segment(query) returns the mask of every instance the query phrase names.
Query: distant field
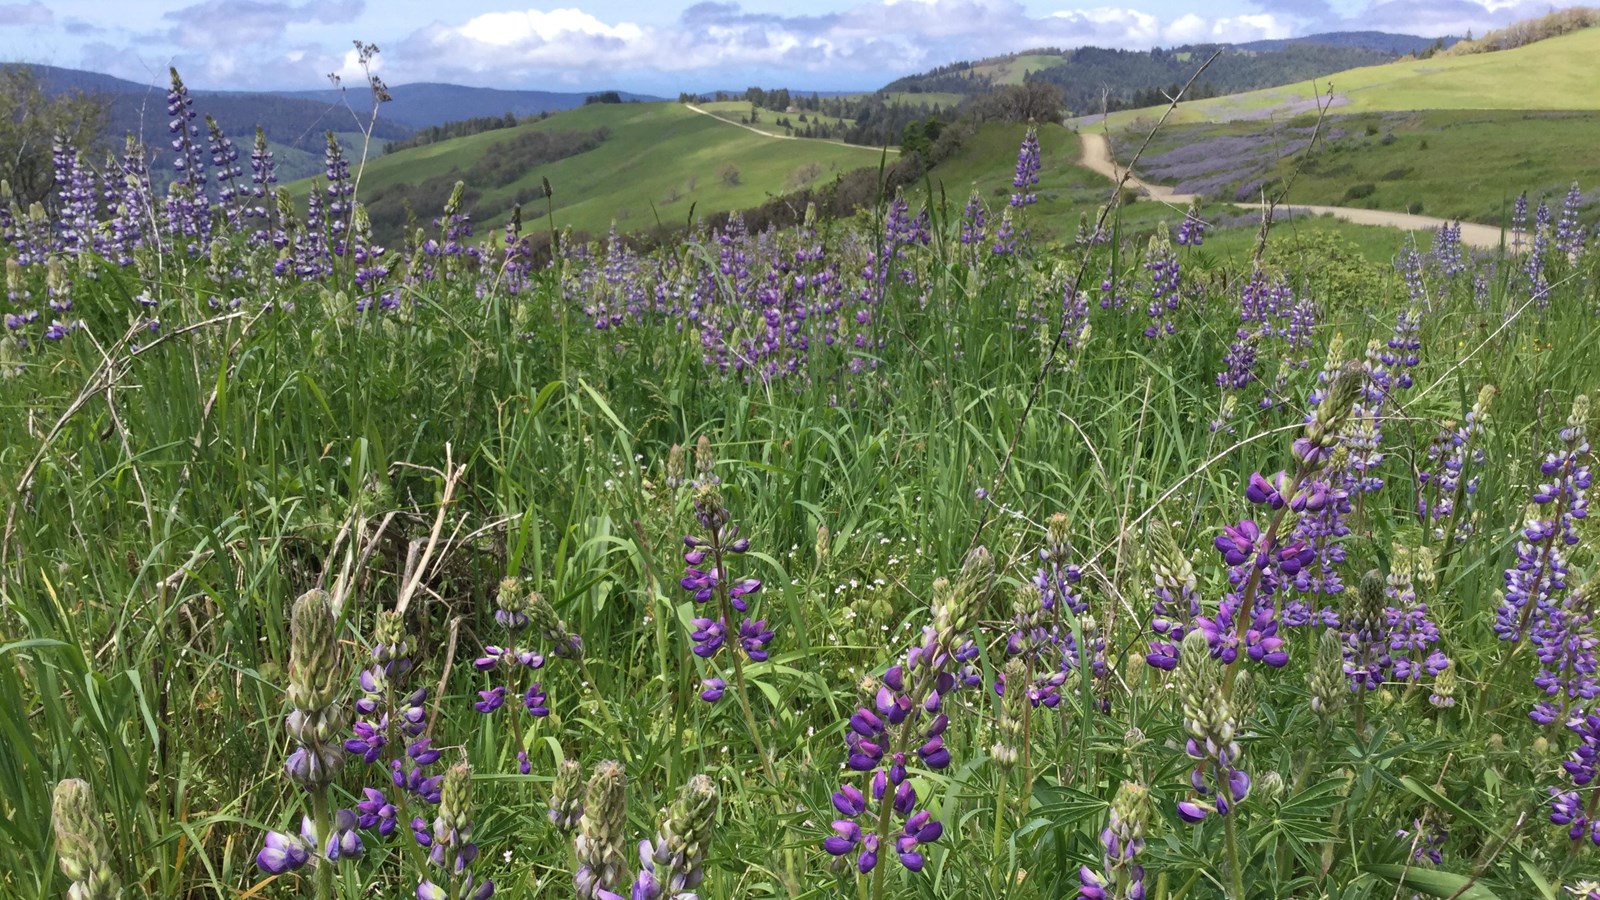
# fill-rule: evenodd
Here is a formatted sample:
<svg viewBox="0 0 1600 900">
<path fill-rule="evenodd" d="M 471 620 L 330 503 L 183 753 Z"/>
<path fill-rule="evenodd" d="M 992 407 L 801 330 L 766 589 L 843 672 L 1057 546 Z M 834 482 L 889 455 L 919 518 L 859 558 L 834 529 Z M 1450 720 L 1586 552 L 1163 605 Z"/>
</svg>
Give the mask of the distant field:
<svg viewBox="0 0 1600 900">
<path fill-rule="evenodd" d="M 777 135 L 787 135 L 790 129 L 776 123 L 781 118 L 789 120 L 797 127 L 802 126 L 801 115 L 809 121 L 818 121 L 831 126 L 843 127 L 854 123 L 837 117 L 824 116 L 813 112 L 793 113 L 783 113 L 765 109 L 757 109 L 757 121 L 753 123 L 747 122 L 752 108 L 750 102 L 739 100 L 695 104 L 697 107 L 729 121 L 748 125 L 764 132 Z"/>
<path fill-rule="evenodd" d="M 1294 115 L 1315 109 L 1315 100 L 1331 87 L 1338 113 L 1440 109 L 1501 109 L 1600 110 L 1600 85 L 1595 78 L 1600 54 L 1600 28 L 1593 28 L 1509 50 L 1477 55 L 1404 61 L 1340 72 L 1321 80 L 1184 103 L 1168 122 L 1223 122 L 1244 119 L 1257 120 Z M 1103 124 L 1113 130 L 1153 125 L 1162 110 L 1150 108 L 1111 113 Z M 1100 127 L 1099 117 L 1078 120 Z"/>
<path fill-rule="evenodd" d="M 1003 85 L 1022 84 L 1027 73 L 1061 65 L 1064 60 L 1060 55 L 1050 54 L 1032 54 L 999 59 L 978 64 L 971 71 L 976 75 L 991 77 L 994 83 Z"/>
<path fill-rule="evenodd" d="M 1406 211 L 1496 225 L 1505 223 L 1512 202 L 1519 191 L 1558 202 L 1574 180 L 1589 191 L 1588 204 L 1600 204 L 1600 152 L 1600 113 L 1543 111 L 1441 110 L 1329 116 L 1318 145 L 1293 184 L 1290 201 Z M 1171 126 L 1157 136 L 1137 169 L 1150 180 L 1174 186 L 1178 191 L 1229 200 L 1257 199 L 1264 184 L 1275 191 L 1297 167 L 1314 121 L 1304 116 L 1283 123 L 1243 122 Z M 1143 137 L 1126 131 L 1116 142 L 1119 158 L 1129 158 Z"/>
<path fill-rule="evenodd" d="M 773 196 L 830 179 L 838 172 L 879 164 L 879 151 L 824 141 L 772 139 L 692 111 L 676 103 L 597 104 L 555 115 L 543 121 L 415 148 L 371 161 L 363 176 L 363 191 L 396 184 L 417 184 L 431 177 L 467 170 L 495 144 L 526 130 L 585 131 L 605 127 L 612 133 L 597 149 L 532 169 L 509 185 L 483 190 L 478 207 L 508 209 L 512 198 L 548 179 L 553 188 L 556 225 L 602 234 L 615 221 L 624 230 L 647 227 L 656 222 L 680 222 L 694 203 L 697 214 L 753 207 Z M 479 218 L 480 229 L 504 223 L 505 212 Z M 525 212 L 530 219 L 543 219 L 546 204 L 540 199 Z M 418 209 L 419 216 L 436 214 L 436 210 Z"/>
</svg>

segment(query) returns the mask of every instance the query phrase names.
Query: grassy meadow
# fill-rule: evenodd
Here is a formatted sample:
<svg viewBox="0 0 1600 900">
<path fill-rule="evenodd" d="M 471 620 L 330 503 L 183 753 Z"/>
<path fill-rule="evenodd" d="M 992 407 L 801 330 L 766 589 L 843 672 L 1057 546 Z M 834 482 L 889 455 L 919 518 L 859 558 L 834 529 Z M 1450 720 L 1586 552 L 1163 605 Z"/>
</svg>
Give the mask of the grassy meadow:
<svg viewBox="0 0 1600 900">
<path fill-rule="evenodd" d="M 601 234 L 614 222 L 625 231 L 685 220 L 692 205 L 700 214 L 756 207 L 772 193 L 783 193 L 831 179 L 836 173 L 879 164 L 880 151 L 825 141 L 778 141 L 691 111 L 678 103 L 594 104 L 558 114 L 541 121 L 406 150 L 369 160 L 362 172 L 362 185 L 371 189 L 410 184 L 471 167 L 497 143 L 511 140 L 524 131 L 588 131 L 606 127 L 611 135 L 595 149 L 528 170 L 511 183 L 484 190 L 481 202 L 507 210 L 479 223 L 487 227 L 505 224 L 513 197 L 548 180 L 552 188 L 555 226 Z M 528 203 L 524 214 L 544 216 L 544 201 Z M 302 195 L 310 186 L 304 182 L 295 189 Z"/>
<path fill-rule="evenodd" d="M 1168 120 L 1172 124 L 1266 119 L 1315 111 L 1317 101 L 1326 104 L 1332 90 L 1334 110 L 1343 113 L 1424 110 L 1497 109 L 1600 110 L 1600 96 L 1593 91 L 1592 68 L 1595 54 L 1600 51 L 1600 29 L 1590 28 L 1499 52 L 1408 60 L 1343 71 L 1315 81 L 1183 103 Z M 1163 110 L 1149 107 L 1078 120 L 1115 129 L 1140 128 L 1142 123 L 1153 123 Z"/>
<path fill-rule="evenodd" d="M 461 187 L 440 210 L 418 210 L 423 239 L 377 249 L 361 193 L 450 168 L 447 155 L 505 138 L 497 131 L 382 158 L 322 189 L 317 209 L 209 196 L 191 180 L 170 202 L 129 190 L 115 206 L 99 200 L 127 173 L 94 173 L 68 151 L 52 208 L 0 217 L 8 306 L 0 347 L 0 736 L 0 897 L 331 898 L 912 898 L 1190 900 L 1600 897 L 1595 528 L 1588 514 L 1600 315 L 1600 246 L 1593 214 L 1559 207 L 1502 255 L 1314 219 L 1280 223 L 1260 257 L 1247 219 L 1202 235 L 1164 204 L 1122 201 L 1080 167 L 1070 130 L 987 126 L 921 183 L 854 216 L 750 234 L 738 220 L 642 255 L 617 242 L 562 242 L 552 254 L 463 213 Z M 636 209 L 690 178 L 706 210 L 821 157 L 856 166 L 873 153 L 822 142 L 774 141 L 667 103 L 587 107 L 526 128 L 611 127 L 601 147 L 550 165 L 557 221 L 603 232 L 619 203 Z M 726 162 L 748 174 L 744 185 L 713 184 Z"/>
<path fill-rule="evenodd" d="M 1600 160 L 1586 150 L 1600 140 L 1600 113 L 1479 110 L 1423 110 L 1399 113 L 1333 114 L 1322 123 L 1316 147 L 1305 150 L 1317 120 L 1304 115 L 1268 126 L 1260 122 L 1181 125 L 1163 129 L 1149 145 L 1138 169 L 1150 181 L 1171 185 L 1180 193 L 1197 193 L 1224 201 L 1257 199 L 1264 184 L 1272 195 L 1289 184 L 1286 202 L 1385 209 L 1495 225 L 1507 225 L 1518 193 L 1557 204 L 1573 183 L 1592 185 L 1600 178 Z M 1119 158 L 1127 159 L 1144 143 L 1145 133 L 1129 131 L 1113 137 Z M 1586 194 L 1583 208 L 1592 208 L 1598 200 Z M 1518 173 L 1515 185 L 1506 179 L 1506 172 Z"/>
</svg>

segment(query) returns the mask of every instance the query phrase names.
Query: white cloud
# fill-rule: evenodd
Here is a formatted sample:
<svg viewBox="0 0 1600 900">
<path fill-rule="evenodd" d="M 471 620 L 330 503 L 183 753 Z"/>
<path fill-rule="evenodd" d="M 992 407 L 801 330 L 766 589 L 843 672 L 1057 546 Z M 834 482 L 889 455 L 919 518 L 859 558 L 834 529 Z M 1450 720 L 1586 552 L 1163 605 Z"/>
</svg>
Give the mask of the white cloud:
<svg viewBox="0 0 1600 900">
<path fill-rule="evenodd" d="M 533 40 L 552 42 L 574 35 L 610 37 L 627 42 L 639 40 L 644 34 L 640 26 L 625 22 L 611 26 L 580 10 L 573 8 L 562 8 L 546 12 L 536 9 L 487 13 L 468 20 L 455 31 L 464 38 L 493 46 L 512 46 Z"/>
<path fill-rule="evenodd" d="M 1267 13 L 1207 19 L 1193 12 L 1170 22 L 1141 9 L 1104 6 L 1059 9 L 1040 16 L 1030 14 L 1019 0 L 868 0 L 841 12 L 809 16 L 786 16 L 749 12 L 732 2 L 701 2 L 685 10 L 676 22 L 662 26 L 604 20 L 579 8 L 527 8 L 484 13 L 456 22 L 435 22 L 404 39 L 392 56 L 395 82 L 428 78 L 470 79 L 489 73 L 520 80 L 570 78 L 574 68 L 599 76 L 625 72 L 681 73 L 699 70 L 728 73 L 756 70 L 859 77 L 871 81 L 958 59 L 971 59 L 1037 46 L 1103 46 L 1145 48 L 1194 40 L 1244 40 L 1288 35 L 1289 26 Z"/>
</svg>

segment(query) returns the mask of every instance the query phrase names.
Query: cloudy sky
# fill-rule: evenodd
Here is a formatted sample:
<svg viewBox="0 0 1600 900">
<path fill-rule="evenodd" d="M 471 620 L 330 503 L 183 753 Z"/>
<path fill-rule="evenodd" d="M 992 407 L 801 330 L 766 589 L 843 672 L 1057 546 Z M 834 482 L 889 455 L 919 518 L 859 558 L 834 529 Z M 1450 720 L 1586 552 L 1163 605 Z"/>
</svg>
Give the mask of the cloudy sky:
<svg viewBox="0 0 1600 900">
<path fill-rule="evenodd" d="M 1100 45 L 1141 49 L 1207 40 L 1239 41 L 1333 30 L 1370 29 L 1432 36 L 1483 30 L 1553 8 L 1530 0 L 1214 0 L 1203 5 L 1179 0 L 1122 0 L 1127 6 L 1074 6 L 1067 0 L 712 0 L 694 3 L 623 0 L 557 0 L 552 5 L 534 6 L 540 0 L 114 0 L 0 0 L 0 58 L 103 71 L 145 83 L 161 82 L 167 66 L 175 63 L 193 87 L 218 89 L 325 87 L 327 72 L 354 74 L 353 38 L 378 44 L 380 73 L 388 82 L 443 81 L 495 87 L 582 91 L 611 87 L 662 94 L 760 84 L 824 90 L 874 88 L 895 77 L 944 63 L 1038 46 Z"/>
</svg>

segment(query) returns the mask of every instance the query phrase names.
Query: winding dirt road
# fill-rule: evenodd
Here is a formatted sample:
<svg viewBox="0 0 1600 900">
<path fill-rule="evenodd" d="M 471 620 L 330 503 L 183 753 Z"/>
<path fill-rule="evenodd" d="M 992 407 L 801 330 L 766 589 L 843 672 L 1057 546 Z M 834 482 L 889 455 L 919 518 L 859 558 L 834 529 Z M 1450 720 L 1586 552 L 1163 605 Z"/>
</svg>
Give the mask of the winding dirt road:
<svg viewBox="0 0 1600 900">
<path fill-rule="evenodd" d="M 1314 215 L 1328 214 L 1340 219 L 1358 224 L 1392 227 L 1408 231 L 1433 231 L 1451 222 L 1439 218 L 1371 209 L 1297 204 L 1279 204 L 1275 209 Z M 1121 179 L 1125 170 L 1115 162 L 1108 139 L 1102 133 L 1078 132 L 1082 150 L 1080 164 L 1113 181 Z M 1460 224 L 1462 243 L 1481 249 L 1498 249 L 1502 243 L 1502 230 L 1496 227 L 1464 222 Z M 1181 194 L 1169 186 L 1149 183 L 1130 175 L 1126 184 L 1153 199 L 1176 206 L 1186 206 L 1196 199 L 1195 195 Z M 1259 209 L 1265 205 L 1258 202 L 1237 202 L 1231 205 Z"/>
<path fill-rule="evenodd" d="M 874 150 L 880 150 L 884 148 L 871 147 L 820 138 L 811 138 L 765 131 L 744 123 L 731 120 L 711 112 L 692 104 L 685 103 L 684 106 L 691 111 L 707 116 L 725 124 L 741 128 L 761 136 L 781 140 L 792 140 L 819 141 Z M 899 155 L 900 149 L 887 147 L 889 153 Z"/>
</svg>

